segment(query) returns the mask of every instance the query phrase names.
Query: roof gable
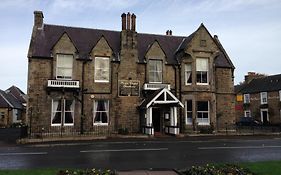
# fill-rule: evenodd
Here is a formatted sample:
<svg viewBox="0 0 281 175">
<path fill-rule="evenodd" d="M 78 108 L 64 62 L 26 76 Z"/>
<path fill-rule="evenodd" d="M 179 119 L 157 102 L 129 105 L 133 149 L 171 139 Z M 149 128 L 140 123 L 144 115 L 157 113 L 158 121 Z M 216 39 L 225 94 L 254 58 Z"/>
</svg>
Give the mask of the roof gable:
<svg viewBox="0 0 281 175">
<path fill-rule="evenodd" d="M 148 49 L 145 55 L 145 58 L 148 58 L 149 56 L 154 57 L 166 57 L 166 54 L 157 40 L 155 40 L 152 44 L 148 46 Z M 159 54 L 159 51 L 163 53 Z"/>
</svg>

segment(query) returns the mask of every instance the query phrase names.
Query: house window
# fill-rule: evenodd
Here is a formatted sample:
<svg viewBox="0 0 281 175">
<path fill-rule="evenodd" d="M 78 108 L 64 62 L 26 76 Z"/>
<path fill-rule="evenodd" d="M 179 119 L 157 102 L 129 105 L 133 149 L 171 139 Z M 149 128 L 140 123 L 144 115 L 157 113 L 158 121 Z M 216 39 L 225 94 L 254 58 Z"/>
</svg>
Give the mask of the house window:
<svg viewBox="0 0 281 175">
<path fill-rule="evenodd" d="M 149 68 L 148 66 L 149 72 L 149 82 L 152 83 L 162 83 L 162 77 L 163 73 L 162 70 L 163 72 L 162 65 L 162 60 L 149 60 Z"/>
<path fill-rule="evenodd" d="M 208 83 L 208 59 L 206 58 L 197 58 L 196 61 L 196 70 L 197 84 L 202 85 L 207 85 Z"/>
<path fill-rule="evenodd" d="M 197 104 L 197 119 L 198 125 L 209 125 L 209 102 L 207 101 L 198 101 Z"/>
<path fill-rule="evenodd" d="M 0 112 L 0 119 L 4 119 L 5 115 L 5 113 L 4 112 Z"/>
<path fill-rule="evenodd" d="M 109 58 L 107 57 L 95 57 L 95 82 L 109 82 L 110 73 L 109 70 L 109 63 L 110 65 Z"/>
<path fill-rule="evenodd" d="M 202 47 L 206 47 L 206 45 L 207 47 L 206 40 L 200 40 L 200 46 Z"/>
<path fill-rule="evenodd" d="M 72 79 L 73 60 L 73 55 L 57 54 L 56 67 L 56 78 L 59 79 Z"/>
<path fill-rule="evenodd" d="M 186 103 L 186 124 L 190 124 L 188 125 L 192 124 L 192 100 L 187 100 Z"/>
<path fill-rule="evenodd" d="M 281 102 L 281 89 L 279 92 L 279 98 Z"/>
<path fill-rule="evenodd" d="M 93 116 L 93 124 L 96 125 L 108 125 L 109 117 L 109 101 L 107 100 L 96 100 L 94 101 Z"/>
<path fill-rule="evenodd" d="M 52 111 L 51 122 L 51 126 L 70 126 L 74 125 L 74 113 L 75 101 L 71 99 L 53 99 L 52 102 Z"/>
<path fill-rule="evenodd" d="M 245 110 L 244 113 L 244 117 L 251 117 L 251 111 L 249 110 Z"/>
<path fill-rule="evenodd" d="M 185 65 L 185 85 L 189 85 L 192 84 L 192 64 L 190 63 L 186 64 Z"/>
<path fill-rule="evenodd" d="M 267 98 L 267 92 L 261 92 L 260 94 L 261 100 L 261 104 L 267 104 L 267 100 L 268 96 Z"/>
<path fill-rule="evenodd" d="M 249 104 L 250 102 L 250 94 L 244 94 L 244 102 L 245 104 Z"/>
</svg>

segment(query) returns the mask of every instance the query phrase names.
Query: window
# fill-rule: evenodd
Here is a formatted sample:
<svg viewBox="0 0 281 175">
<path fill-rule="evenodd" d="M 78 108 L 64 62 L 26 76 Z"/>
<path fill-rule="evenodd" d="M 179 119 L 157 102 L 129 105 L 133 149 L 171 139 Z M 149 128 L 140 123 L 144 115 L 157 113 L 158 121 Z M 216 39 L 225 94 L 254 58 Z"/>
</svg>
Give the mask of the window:
<svg viewBox="0 0 281 175">
<path fill-rule="evenodd" d="M 198 125 L 209 125 L 209 102 L 207 101 L 198 101 L 197 104 L 197 119 Z"/>
<path fill-rule="evenodd" d="M 250 94 L 244 94 L 244 102 L 245 104 L 249 104 L 250 102 Z"/>
<path fill-rule="evenodd" d="M 108 125 L 109 117 L 109 101 L 107 100 L 95 100 L 94 102 L 93 115 L 93 119 L 94 125 Z"/>
<path fill-rule="evenodd" d="M 187 100 L 186 103 L 186 124 L 192 124 L 192 100 Z"/>
<path fill-rule="evenodd" d="M 192 84 L 192 64 L 190 63 L 186 64 L 185 65 L 185 85 L 189 85 Z"/>
<path fill-rule="evenodd" d="M 67 55 L 61 54 L 57 54 L 56 67 L 56 78 L 59 79 L 72 79 L 73 60 L 73 55 Z"/>
<path fill-rule="evenodd" d="M 244 117 L 251 117 L 251 111 L 249 110 L 245 110 L 244 113 Z"/>
<path fill-rule="evenodd" d="M 5 113 L 4 112 L 0 112 L 0 119 L 4 119 L 5 115 Z"/>
<path fill-rule="evenodd" d="M 206 45 L 207 47 L 206 40 L 200 40 L 200 46 L 202 47 L 206 47 Z"/>
<path fill-rule="evenodd" d="M 197 84 L 202 85 L 207 85 L 208 83 L 208 59 L 206 58 L 197 58 L 196 61 L 196 70 Z"/>
<path fill-rule="evenodd" d="M 109 63 L 110 65 L 109 58 L 107 57 L 95 57 L 95 82 L 109 82 L 109 78 L 110 74 L 109 69 Z"/>
<path fill-rule="evenodd" d="M 162 60 L 149 60 L 149 68 L 148 66 L 149 74 L 149 82 L 152 83 L 162 83 Z"/>
<path fill-rule="evenodd" d="M 62 126 L 62 125 L 66 126 L 70 126 L 74 124 L 74 112 L 75 102 L 74 100 L 62 99 L 53 99 L 52 102 L 52 108 L 51 125 L 54 126 Z"/>
<path fill-rule="evenodd" d="M 261 100 L 261 104 L 267 104 L 267 92 L 261 92 L 260 94 Z"/>
<path fill-rule="evenodd" d="M 281 102 L 281 89 L 279 92 L 279 98 Z"/>
</svg>

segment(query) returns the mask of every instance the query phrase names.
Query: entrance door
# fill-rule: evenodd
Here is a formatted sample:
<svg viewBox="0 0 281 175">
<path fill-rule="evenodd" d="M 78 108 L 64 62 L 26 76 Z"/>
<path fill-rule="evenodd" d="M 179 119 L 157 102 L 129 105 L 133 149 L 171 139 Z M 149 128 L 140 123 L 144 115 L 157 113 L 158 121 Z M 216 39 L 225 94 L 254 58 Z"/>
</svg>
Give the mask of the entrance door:
<svg viewBox="0 0 281 175">
<path fill-rule="evenodd" d="M 160 121 L 161 117 L 161 112 L 160 108 L 153 108 L 152 111 L 152 119 L 154 130 L 155 132 L 159 132 L 161 131 L 161 127 L 159 126 L 161 126 L 160 122 L 161 123 Z"/>
<path fill-rule="evenodd" d="M 261 110 L 261 119 L 264 124 L 267 124 L 269 122 L 268 117 L 268 111 L 266 108 L 265 110 Z"/>
</svg>

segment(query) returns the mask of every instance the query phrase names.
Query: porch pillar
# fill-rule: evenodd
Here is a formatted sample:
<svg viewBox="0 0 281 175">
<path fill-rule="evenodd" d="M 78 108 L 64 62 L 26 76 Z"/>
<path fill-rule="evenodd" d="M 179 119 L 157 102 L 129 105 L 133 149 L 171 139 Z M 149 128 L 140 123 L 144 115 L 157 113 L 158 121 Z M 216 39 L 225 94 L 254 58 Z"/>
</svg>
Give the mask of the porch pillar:
<svg viewBox="0 0 281 175">
<path fill-rule="evenodd" d="M 179 129 L 177 125 L 177 107 L 170 107 L 170 125 L 166 130 L 167 133 L 176 135 L 179 134 Z"/>
<path fill-rule="evenodd" d="M 153 135 L 154 133 L 154 128 L 152 126 L 152 108 L 150 107 L 146 109 L 146 125 L 144 129 L 144 133 L 146 134 Z"/>
</svg>

